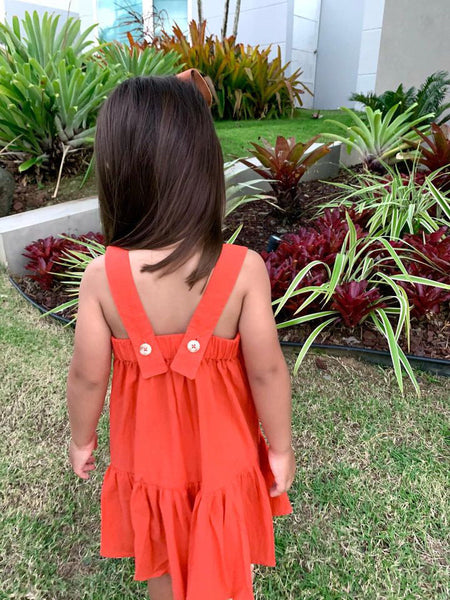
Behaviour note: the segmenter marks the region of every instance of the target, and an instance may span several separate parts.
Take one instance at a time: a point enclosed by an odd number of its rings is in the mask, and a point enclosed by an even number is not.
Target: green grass
[[[449,532],[448,463],[450,380],[421,374],[422,399],[417,399],[408,383],[405,398],[399,396],[392,370],[379,368],[348,359],[325,357],[326,370],[317,368],[314,356],[309,356],[294,383],[294,430],[298,467],[297,478],[290,494],[294,507],[293,516],[275,519],[278,569],[258,568],[255,583],[256,600],[442,600],[449,597],[447,564]],[[0,459],[0,599],[28,600],[137,600],[146,598],[145,585],[132,581],[133,561],[99,558],[99,497],[102,474],[107,463],[107,415],[102,416],[99,434],[98,469],[90,482],[82,482],[71,473],[67,459],[68,430],[64,397],[65,381],[74,333],[51,321],[38,319],[38,314],[9,286],[6,276],[0,272],[0,436],[2,441]]]
[[[285,118],[266,120],[236,121],[223,121],[215,123],[216,130],[222,146],[225,160],[230,160],[234,157],[247,156],[251,141],[258,142],[260,137],[265,138],[274,145],[277,136],[281,135],[285,137],[295,137],[297,141],[305,142],[315,135],[325,133],[341,133],[339,129],[334,125],[326,122],[327,119],[337,120],[347,125],[351,125],[351,120],[343,111],[337,110],[321,111],[322,119],[313,119],[314,110],[299,109],[295,111],[293,118]]]

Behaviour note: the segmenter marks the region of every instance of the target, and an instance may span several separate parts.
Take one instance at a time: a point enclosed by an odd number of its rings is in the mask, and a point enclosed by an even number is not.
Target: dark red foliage
[[[341,249],[343,241],[348,230],[344,209],[325,210],[324,215],[312,222],[309,227],[303,227],[295,234],[288,234],[284,236],[277,250],[270,253],[262,252],[270,277],[273,299],[278,299],[284,294],[297,273],[304,267],[315,260],[320,260],[332,268],[337,254]],[[402,240],[390,240],[390,244],[398,253],[409,274],[443,283],[450,284],[450,237],[446,235],[447,228],[443,227],[433,233],[406,234]],[[346,325],[353,326],[372,310],[383,305],[377,302],[384,292],[392,296],[392,291],[388,285],[380,283],[379,288],[367,291],[362,282],[353,282],[336,287],[331,307],[339,311]],[[419,284],[398,282],[405,290],[411,305],[412,315],[419,317],[427,313],[439,313],[443,304],[450,302],[450,292],[434,287]],[[378,265],[374,268],[388,275],[394,275],[400,273],[398,267],[384,246],[377,240],[366,247],[365,257],[370,255]],[[297,289],[312,285],[320,285],[328,280],[328,274],[324,266],[317,266],[310,270],[300,283]],[[363,228],[367,221],[367,215],[355,215],[353,210],[349,210],[352,221],[359,221],[355,226],[358,238],[368,235]],[[288,316],[292,315],[306,298],[308,294],[300,294],[288,301],[284,309]],[[308,306],[307,311],[311,312],[325,308],[316,300]],[[423,254],[414,253],[414,249]]]
[[[271,253],[263,252],[262,255],[266,263],[270,279],[273,299],[277,299],[283,295],[298,272],[313,261],[320,260],[332,268],[337,254],[341,249],[348,227],[343,209],[335,209],[331,211],[327,209],[323,216],[313,221],[309,227],[301,227],[296,234],[288,234],[284,236],[276,251]],[[298,289],[312,285],[320,285],[328,279],[327,271],[323,266],[319,265],[312,268],[302,280],[297,288]],[[306,297],[306,295],[298,295],[290,300],[285,306],[286,311],[293,314]],[[357,238],[366,236],[360,225],[356,224]],[[308,306],[310,310],[318,307],[316,302]]]
[[[336,310],[340,313],[346,326],[353,327],[360,323],[363,318],[374,309],[386,306],[384,302],[379,302],[380,298],[380,292],[375,288],[367,290],[368,281],[364,280],[347,282],[337,286],[333,295],[333,300],[331,305],[331,309]]]
[[[312,145],[316,143],[320,136],[316,135],[305,143],[296,142],[295,138],[285,138],[279,135],[273,148],[267,140],[262,139],[263,146],[252,142],[253,149],[249,149],[250,154],[257,158],[261,165],[256,165],[246,159],[240,159],[240,161],[259,175],[268,180],[274,192],[278,204],[286,211],[287,215],[298,212],[299,194],[298,184],[300,180],[309,168],[330,151],[331,143],[323,144],[311,151]]]
[[[450,189],[450,125],[438,125],[432,122],[431,127],[432,135],[428,136],[416,129],[416,133],[422,138],[422,142],[419,148],[421,153],[419,161],[430,173],[442,169],[442,171],[432,180],[437,187],[446,191]]]
[[[411,313],[415,316],[420,317],[427,313],[439,313],[443,304],[450,301],[450,292],[436,287],[414,283],[398,282],[404,288],[412,306]],[[412,263],[408,265],[407,270],[410,275],[416,276],[444,283],[450,283],[450,276],[439,276],[431,271],[421,263]]]
[[[450,238],[447,234],[447,227],[443,226],[436,231],[430,234],[423,233],[413,234],[404,234],[403,239],[423,254],[439,268],[449,275],[450,268]]]
[[[56,238],[50,235],[49,237],[35,241],[27,246],[23,255],[30,260],[24,267],[28,270],[32,272],[31,278],[35,280],[43,290],[48,290],[52,288],[58,280],[55,274],[64,272],[65,268],[58,263],[68,250],[74,250],[82,252],[87,251],[84,246],[63,238]],[[85,241],[93,240],[103,244],[105,239],[101,233],[89,232],[80,236],[69,236],[74,239]]]
[[[450,284],[450,237],[446,236],[447,227],[442,227],[432,234],[406,234],[403,239],[425,256],[428,260],[417,256],[415,261],[410,261],[407,267],[408,274],[444,283]],[[450,292],[435,287],[418,284],[399,282],[405,290],[412,307],[412,314],[419,317],[428,312],[439,313],[443,304],[450,301]]]
[[[413,175],[413,179],[416,186],[420,187],[424,184],[426,176],[425,172],[416,171]],[[390,174],[386,174],[383,178],[384,186],[387,192],[391,192],[391,183],[394,177]],[[411,173],[399,173],[403,185],[408,185],[411,179]],[[370,186],[370,181],[366,183]]]

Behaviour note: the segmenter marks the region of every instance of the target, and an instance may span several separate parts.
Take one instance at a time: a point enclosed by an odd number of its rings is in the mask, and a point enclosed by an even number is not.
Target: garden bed
[[[281,214],[262,201],[255,201],[236,210],[227,219],[227,234],[235,230],[240,223],[245,224],[236,242],[260,252],[266,249],[269,235],[295,231],[301,225],[306,225],[314,215],[318,205],[335,194],[337,189],[329,182],[311,181],[301,184],[303,209],[302,217],[295,223],[284,223]],[[450,361],[450,311],[447,305],[437,314],[433,314],[421,319],[411,318],[411,344],[409,350],[405,338],[399,339],[405,353],[432,359]],[[351,329],[346,327],[341,323],[336,324],[323,331],[316,339],[316,344],[351,347],[356,351],[364,348],[377,351],[389,351],[386,339],[374,329],[370,322],[366,322]],[[14,281],[29,298],[45,309],[49,310],[69,299],[62,285],[45,292],[29,277],[15,277]],[[280,331],[280,341],[288,343],[301,343],[306,340],[314,327],[310,322],[302,325]],[[349,174],[345,172],[340,174],[336,181],[348,180]],[[60,314],[70,319],[72,314],[67,311]]]

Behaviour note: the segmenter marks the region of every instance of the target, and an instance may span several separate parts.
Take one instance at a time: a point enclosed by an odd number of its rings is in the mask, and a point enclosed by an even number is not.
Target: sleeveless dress
[[[239,334],[233,340],[214,336],[213,332],[239,274],[247,248],[225,244],[185,334],[155,335],[143,307],[133,279],[127,250],[109,245],[105,256],[107,276],[112,296],[129,338],[125,339],[112,338],[114,360],[110,407],[110,443],[111,461],[104,478],[101,500],[101,555],[105,557],[135,557],[135,580],[145,580],[170,572],[175,600],[253,600],[250,563],[273,566],[275,562],[272,516],[291,513],[287,494],[271,499],[268,491],[274,480],[267,460],[267,447],[261,432],[243,362]]]

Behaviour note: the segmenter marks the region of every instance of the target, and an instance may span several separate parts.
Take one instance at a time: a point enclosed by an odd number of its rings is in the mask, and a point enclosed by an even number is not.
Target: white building
[[[314,98],[304,95],[305,105],[323,109],[352,104],[347,100],[352,92],[382,91],[396,87],[402,82],[406,85],[420,85],[428,75],[437,70],[450,70],[450,0],[431,0],[425,4],[422,0],[241,0],[238,40],[246,44],[266,46],[270,44],[281,47],[283,60],[291,62],[291,69],[302,68],[302,80],[314,93]],[[125,24],[131,10],[144,17],[147,27],[153,26],[151,15],[158,12],[167,30],[175,20],[184,30],[192,18],[198,19],[197,0],[36,0],[36,4],[26,0],[0,0],[0,15],[8,20],[14,15],[22,16],[26,10],[51,11],[64,15],[69,14],[79,16],[85,26],[99,23],[99,33],[108,38],[120,38],[130,26]],[[207,20],[208,32],[220,35],[223,19],[224,0],[203,0],[203,17]],[[228,35],[231,34],[234,15],[235,0],[230,0],[230,13],[228,21]]]

